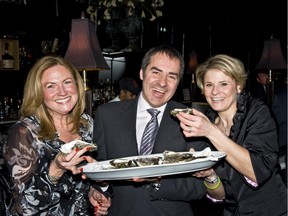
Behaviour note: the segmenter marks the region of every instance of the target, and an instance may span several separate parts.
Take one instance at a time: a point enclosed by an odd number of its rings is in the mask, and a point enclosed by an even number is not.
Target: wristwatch
[[[151,188],[150,194],[151,196],[155,196],[159,190],[161,185],[161,183],[159,182],[154,182],[150,184],[150,188]]]

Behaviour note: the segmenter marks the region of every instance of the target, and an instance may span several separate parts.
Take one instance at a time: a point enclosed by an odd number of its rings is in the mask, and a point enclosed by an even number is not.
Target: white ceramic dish
[[[187,173],[197,171],[211,167],[215,164],[222,158],[226,156],[226,153],[218,151],[211,151],[212,155],[204,158],[200,158],[187,162],[172,163],[168,164],[154,165],[143,166],[139,167],[123,168],[116,169],[111,167],[110,162],[112,160],[108,160],[99,162],[89,163],[83,166],[83,173],[87,175],[87,177],[93,180],[121,180],[130,179],[134,177],[144,178],[148,177],[163,176],[183,173]],[[155,154],[143,156],[137,156],[121,158],[122,159],[130,159],[145,158],[152,157],[163,156],[162,152],[161,154]],[[192,154],[196,156],[199,155],[199,152],[186,152]]]

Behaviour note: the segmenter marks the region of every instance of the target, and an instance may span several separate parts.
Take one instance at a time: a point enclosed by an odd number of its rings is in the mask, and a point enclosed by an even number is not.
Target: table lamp
[[[285,70],[287,67],[284,57],[283,57],[280,45],[280,41],[277,39],[273,39],[273,37],[271,37],[271,39],[264,42],[264,46],[261,58],[256,67],[256,70],[265,70],[269,71],[269,76],[267,86],[267,101],[268,105],[272,106],[273,99],[274,95],[274,83],[272,77],[272,71],[277,70]]]
[[[70,41],[64,58],[71,62],[79,71],[83,71],[83,75],[84,87],[86,91],[86,112],[92,116],[92,92],[89,88],[87,84],[87,76],[86,71],[91,71],[108,70],[110,69],[102,54],[101,48],[99,44],[95,29],[95,24],[89,20],[85,18],[79,19],[72,19],[72,23],[70,37]]]

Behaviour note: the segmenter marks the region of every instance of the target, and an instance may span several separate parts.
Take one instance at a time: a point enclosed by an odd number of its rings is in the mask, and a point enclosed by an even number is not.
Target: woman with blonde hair
[[[90,150],[90,147],[81,149],[76,147],[71,153],[63,154],[60,150],[63,144],[76,140],[81,140],[92,144],[93,120],[89,115],[84,113],[85,105],[85,93],[82,79],[75,67],[61,57],[51,56],[44,56],[36,62],[28,74],[24,89],[23,103],[21,107],[21,117],[19,121],[13,125],[9,131],[7,144],[4,152],[5,161],[11,177],[14,186],[12,192],[13,204],[10,210],[10,215],[61,215],[65,216],[82,215],[92,215],[93,210],[89,200],[97,209],[99,214],[105,215],[110,204],[110,199],[106,199],[100,192],[98,194],[102,200],[102,206],[96,205],[90,195],[96,196],[95,189],[91,187],[89,181],[85,180],[86,176],[82,174],[82,169],[76,166],[84,161],[91,162],[95,160],[85,153]]]
[[[183,132],[186,137],[206,137],[211,146],[216,150],[225,152],[228,155],[212,169],[198,172],[193,175],[199,177],[204,177],[204,184],[210,197],[218,200],[223,200],[224,206],[224,215],[246,215],[273,216],[286,215],[287,211],[287,190],[277,170],[278,149],[276,124],[271,114],[268,106],[262,100],[249,98],[244,89],[246,81],[246,75],[243,63],[239,60],[227,55],[215,55],[207,60],[196,69],[196,74],[197,84],[204,95],[211,108],[204,114],[194,109],[192,110],[192,114],[181,113],[177,115]],[[222,185],[224,186],[224,193],[221,189]]]

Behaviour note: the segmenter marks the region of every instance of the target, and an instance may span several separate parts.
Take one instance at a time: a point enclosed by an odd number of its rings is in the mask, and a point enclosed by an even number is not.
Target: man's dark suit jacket
[[[185,216],[189,216],[193,215],[190,203],[192,199],[200,199],[204,197],[206,190],[203,185],[203,181],[195,178],[190,174],[177,175],[166,177],[162,177],[161,184],[159,191],[155,194],[151,184],[143,183],[137,183],[130,181],[111,181],[110,183],[113,187],[114,194],[109,212],[109,215],[122,216]],[[136,125],[137,99],[104,104],[98,108],[95,117],[94,140],[98,147],[96,160],[106,160],[116,158],[138,155],[136,136]],[[166,150],[181,152],[182,151],[188,151],[192,146],[196,151],[206,148],[200,142],[192,141],[184,137],[178,120],[169,114],[173,108],[187,108],[183,105],[174,101],[170,101],[167,105],[159,128],[152,154],[158,153],[162,153]]]

